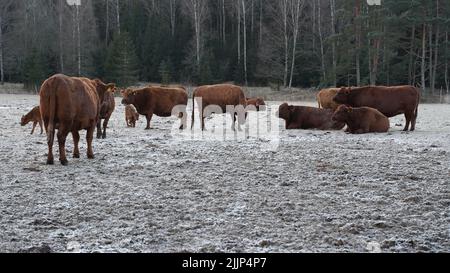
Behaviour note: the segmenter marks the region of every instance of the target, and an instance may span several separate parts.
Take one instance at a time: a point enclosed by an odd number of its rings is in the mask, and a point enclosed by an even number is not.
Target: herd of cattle
[[[404,113],[406,120],[404,131],[415,129],[420,97],[418,89],[412,86],[396,86],[392,87],[376,86],[321,89],[317,96],[319,107],[295,106],[284,103],[280,105],[276,115],[286,121],[286,129],[304,129],[341,130],[347,125],[346,132],[357,134],[372,132],[387,132],[389,128],[389,117]],[[42,85],[40,91],[40,105],[35,107],[26,115],[22,117],[21,123],[22,127],[32,120],[33,124],[32,134],[39,123],[42,132],[42,122],[47,134],[48,153],[47,164],[53,164],[53,145],[55,132],[58,128],[57,137],[59,148],[59,159],[62,165],[68,164],[65,151],[65,144],[68,133],[72,133],[74,143],[73,158],[80,158],[78,145],[80,137],[79,130],[87,129],[87,158],[94,158],[92,144],[94,132],[97,126],[97,138],[106,138],[106,129],[110,118],[115,108],[114,93],[117,89],[114,83],[106,84],[99,80],[57,74],[46,80]],[[125,117],[127,126],[134,128],[140,114],[146,117],[146,129],[150,129],[150,122],[153,115],[168,117],[176,114],[181,120],[180,129],[186,129],[188,96],[186,89],[182,86],[149,86],[144,88],[121,90],[122,102],[125,106]],[[194,90],[192,98],[192,115],[191,130],[194,124],[194,100],[198,106],[202,130],[205,130],[204,118],[213,113],[230,113],[232,118],[232,127],[234,131],[236,119],[239,126],[246,122],[246,111],[253,110],[260,111],[265,104],[262,98],[246,98],[241,87],[230,84],[199,86]],[[212,106],[214,110],[209,112],[205,110]],[[177,107],[181,107],[176,113],[172,110]]]

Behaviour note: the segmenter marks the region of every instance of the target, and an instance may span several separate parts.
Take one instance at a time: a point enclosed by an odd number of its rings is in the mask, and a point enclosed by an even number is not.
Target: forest
[[[123,86],[128,86],[141,82],[180,83],[197,85],[230,82],[252,86],[275,86],[279,88],[411,84],[430,94],[449,89],[450,39],[450,0],[381,0],[381,5],[369,5],[367,0],[130,0],[0,0],[0,82],[24,83],[27,88],[36,90],[47,77],[56,73],[97,78]]]

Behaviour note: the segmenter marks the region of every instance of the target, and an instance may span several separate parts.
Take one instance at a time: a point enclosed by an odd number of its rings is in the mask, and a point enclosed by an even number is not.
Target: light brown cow
[[[335,111],[340,104],[337,103],[333,101],[333,99],[336,94],[340,89],[341,88],[326,88],[328,89],[323,89],[318,92],[317,97],[318,104],[319,108],[330,109],[334,111]]]
[[[348,127],[346,131],[353,134],[360,134],[374,132],[387,132],[390,126],[388,118],[376,109],[368,107],[361,107],[355,108],[349,107],[345,105],[340,105],[333,115],[332,119],[337,122],[342,122],[346,123]]]
[[[147,121],[147,125],[145,129],[150,129],[150,122],[154,114],[161,117],[169,117],[171,116],[175,106],[180,107],[178,114],[178,116],[181,120],[180,129],[185,129],[187,117],[186,109],[188,98],[187,92],[181,88],[170,88],[153,86],[139,89],[128,89],[121,91],[123,97],[122,104],[126,105],[133,104],[139,114],[146,116]]]
[[[246,98],[246,100],[247,106],[252,105],[254,105],[255,106],[257,111],[260,111],[260,108],[263,108],[266,105],[263,99],[259,97],[256,97],[252,98]],[[259,107],[262,106],[264,106],[263,107]]]
[[[62,165],[67,165],[68,162],[66,157],[65,144],[68,133],[72,132],[74,143],[73,157],[78,159],[80,155],[78,145],[80,139],[79,130],[86,129],[87,149],[87,158],[94,158],[92,146],[93,135],[98,121],[101,103],[105,97],[105,93],[109,92],[115,88],[115,84],[105,84],[98,80],[91,80],[87,78],[75,77],[71,77],[61,74],[57,74],[44,81],[40,90],[40,108],[41,114],[47,134],[48,150],[47,164],[53,164],[53,146],[55,129],[59,129],[57,135],[59,147],[59,159]]]
[[[31,134],[33,134],[35,129],[36,125],[39,124],[41,130],[40,133],[41,135],[43,132],[43,128],[41,116],[39,106],[36,106],[29,112],[21,118],[21,126],[25,126],[27,124],[32,121],[33,123]]]
[[[109,92],[105,93],[105,95],[100,107],[100,111],[99,118],[97,125],[97,138],[106,138],[106,129],[108,125],[109,120],[115,108],[114,89],[113,89]],[[103,124],[103,129],[102,131],[101,120],[104,119]],[[96,80],[94,81],[98,81],[100,80]]]
[[[136,110],[134,106],[130,104],[125,106],[125,116],[127,127],[132,127],[134,128],[136,124],[136,121],[139,120],[139,115]]]
[[[220,108],[223,113],[229,113],[232,117],[232,130],[235,130],[236,115],[238,115],[238,127],[241,131],[240,125],[245,123],[246,115],[242,115],[246,106],[246,99],[243,90],[238,86],[230,84],[220,84],[216,85],[207,85],[198,87],[194,91],[192,100],[193,104],[191,130],[194,125],[194,100],[197,101],[202,130],[205,130],[204,118],[210,114],[205,112],[208,106],[216,106]],[[242,113],[240,116],[236,111],[238,106],[242,106]]]

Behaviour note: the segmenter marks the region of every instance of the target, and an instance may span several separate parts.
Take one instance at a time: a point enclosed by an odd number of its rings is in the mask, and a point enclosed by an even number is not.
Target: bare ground
[[[144,130],[144,120],[139,120],[137,128],[126,128],[122,106],[118,105],[111,121],[107,139],[94,141],[95,160],[86,159],[84,136],[81,142],[81,159],[69,159],[69,167],[44,165],[47,149],[45,135],[29,135],[31,125],[20,127],[20,116],[39,103],[38,97],[27,95],[0,95],[0,252],[31,251],[82,252],[362,252],[379,249],[384,252],[450,252],[450,105],[421,104],[416,133],[400,132],[404,121],[402,115],[391,119],[391,131],[387,134],[348,135],[343,132],[328,132],[309,130],[280,131],[278,148],[265,150],[266,140],[256,137],[225,141],[197,140],[184,140],[171,131],[176,118],[155,118],[151,130]],[[221,123],[221,118],[217,116],[207,122],[207,128]],[[72,141],[69,135],[67,150],[72,151]]]

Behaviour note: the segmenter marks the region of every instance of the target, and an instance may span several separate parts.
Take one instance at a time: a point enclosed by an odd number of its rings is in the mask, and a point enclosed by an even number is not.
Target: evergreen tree
[[[132,40],[127,32],[122,32],[120,35],[116,34],[109,48],[105,66],[105,78],[109,81],[115,82],[118,86],[126,86],[131,85],[137,82],[138,78],[138,61],[136,55],[134,46]]]
[[[170,59],[166,60],[168,61],[164,60],[162,61],[159,67],[159,71],[161,78],[161,83],[164,85],[169,85],[171,81],[172,69],[172,65],[170,61]]]
[[[25,60],[24,66],[23,73],[24,84],[26,88],[31,88],[37,92],[40,86],[45,79],[48,75],[48,71],[49,69],[45,61],[44,57],[38,50],[34,48],[30,53]]]

